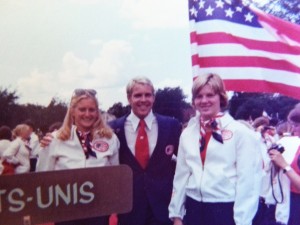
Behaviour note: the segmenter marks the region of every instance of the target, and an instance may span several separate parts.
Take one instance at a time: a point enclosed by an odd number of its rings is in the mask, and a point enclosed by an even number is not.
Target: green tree
[[[185,101],[186,97],[180,87],[170,88],[171,87],[166,87],[163,89],[158,89],[156,93],[155,100],[153,107],[153,111],[163,115],[165,115],[176,118],[177,119],[181,122],[183,122],[184,117],[183,113],[185,109],[190,108],[190,104]]]
[[[230,100],[229,103],[229,112],[235,119],[253,120],[258,117],[262,115],[263,112],[266,112],[271,118],[275,124],[279,121],[285,121],[289,112],[296,104],[300,102],[300,101],[292,98],[277,94],[253,93],[244,93],[236,92]]]
[[[17,118],[14,118],[14,113],[17,109],[16,108],[17,104],[16,101],[17,101],[19,97],[17,96],[16,91],[10,91],[6,88],[0,88],[0,107],[1,105],[0,112],[0,126],[2,125],[6,125],[12,127],[12,121]]]
[[[294,23],[300,24],[300,4],[299,0],[272,0],[274,1],[270,1],[260,8],[264,11],[270,14],[272,14],[278,17]]]
[[[130,107],[129,105],[125,106],[120,102],[119,102],[117,103],[116,103],[107,110],[108,113],[113,115],[117,118],[119,118],[129,113],[130,111]]]
[[[63,102],[56,98],[53,98],[47,107],[42,109],[42,114],[40,124],[40,128],[43,132],[47,132],[50,125],[51,125],[56,122],[62,122],[65,116],[67,111],[67,107],[66,103]]]

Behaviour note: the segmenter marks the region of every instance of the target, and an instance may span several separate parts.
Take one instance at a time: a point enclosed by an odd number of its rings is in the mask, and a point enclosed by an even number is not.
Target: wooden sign
[[[107,215],[114,213],[124,213],[129,212],[132,208],[132,171],[128,166],[124,165],[117,166],[90,168],[65,170],[57,171],[27,173],[25,174],[0,176],[0,225],[20,225],[25,223],[26,220],[28,224],[33,224],[49,222],[55,222]]]

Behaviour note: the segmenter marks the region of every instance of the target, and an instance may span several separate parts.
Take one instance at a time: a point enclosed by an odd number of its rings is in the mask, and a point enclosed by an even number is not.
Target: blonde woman
[[[198,77],[194,81],[192,89],[192,104],[199,113],[192,119],[184,130],[180,138],[175,175],[173,183],[173,193],[169,209],[169,216],[174,221],[174,225],[182,225],[185,219],[185,225],[251,225],[258,205],[261,173],[262,167],[260,153],[256,148],[259,145],[257,139],[252,131],[242,124],[235,120],[227,113],[223,110],[227,105],[227,97],[223,82],[217,74],[208,73]]]
[[[98,101],[96,97],[96,91],[92,89],[76,89],[71,99],[70,105],[67,112],[63,123],[60,129],[52,133],[53,138],[50,144],[40,151],[37,166],[37,171],[61,170],[66,169],[107,166],[119,164],[118,153],[119,145],[119,141],[111,129],[105,124],[100,115]],[[80,220],[57,223],[55,224],[66,225],[108,225],[108,217],[98,217],[96,218],[82,219]]]
[[[2,158],[8,163],[12,164],[15,168],[14,173],[16,174],[25,173],[29,172],[30,168],[30,159],[29,157],[30,153],[29,140],[31,133],[30,127],[28,125],[24,124],[19,124],[12,131],[14,139],[10,144],[8,148],[3,152]]]

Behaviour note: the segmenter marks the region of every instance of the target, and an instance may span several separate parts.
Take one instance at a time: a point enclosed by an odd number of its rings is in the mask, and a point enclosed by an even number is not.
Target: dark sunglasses
[[[77,96],[79,96],[88,94],[89,95],[94,96],[98,93],[93,89],[75,89],[74,91],[74,95]]]

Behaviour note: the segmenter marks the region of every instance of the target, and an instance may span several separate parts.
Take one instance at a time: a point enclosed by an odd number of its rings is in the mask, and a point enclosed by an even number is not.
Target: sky
[[[115,103],[120,102],[127,105],[126,92],[126,85],[130,79],[136,76],[145,76],[151,79],[156,89],[167,87],[181,87],[189,102],[192,83],[192,75],[190,55],[188,11],[188,0],[37,0],[0,0],[0,69],[1,79],[0,88],[6,88],[11,91],[15,91],[19,97],[18,104],[24,104],[28,103],[47,106],[53,97],[68,103],[75,88],[92,88],[96,90],[101,109],[106,110]]]

